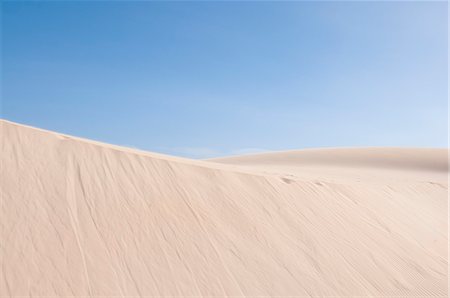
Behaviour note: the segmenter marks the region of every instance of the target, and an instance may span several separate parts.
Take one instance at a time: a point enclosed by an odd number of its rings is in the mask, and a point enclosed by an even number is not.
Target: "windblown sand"
[[[0,252],[1,260],[0,296],[148,296],[221,296],[447,296],[447,234],[448,157],[446,149],[403,149],[387,148],[306,150],[235,157],[204,161],[198,161],[139,151],[95,142],[1,121],[1,217]]]

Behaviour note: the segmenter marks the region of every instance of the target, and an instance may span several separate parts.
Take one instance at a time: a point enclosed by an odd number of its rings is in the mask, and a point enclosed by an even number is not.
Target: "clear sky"
[[[447,147],[447,2],[117,2],[111,1],[49,2],[2,2],[2,118],[30,125],[105,142],[176,155],[198,158],[244,153],[262,150],[283,150],[315,147],[370,146]]]

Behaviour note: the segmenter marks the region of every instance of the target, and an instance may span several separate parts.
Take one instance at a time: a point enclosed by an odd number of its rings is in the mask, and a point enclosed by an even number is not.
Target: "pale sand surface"
[[[151,153],[109,145],[1,121],[1,174],[0,253],[1,259],[0,296],[165,296],[169,297],[228,296],[447,296],[447,228],[448,162],[446,149],[417,149],[381,148],[304,150],[198,161]]]

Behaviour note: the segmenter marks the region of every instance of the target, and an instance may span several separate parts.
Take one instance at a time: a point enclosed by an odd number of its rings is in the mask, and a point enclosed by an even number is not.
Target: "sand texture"
[[[447,296],[447,238],[448,153],[446,149],[417,149],[381,148],[305,150],[234,157],[203,161],[173,157],[109,145],[24,126],[1,120],[1,170],[0,253],[1,259],[0,296],[104,296],[168,297],[281,296]]]

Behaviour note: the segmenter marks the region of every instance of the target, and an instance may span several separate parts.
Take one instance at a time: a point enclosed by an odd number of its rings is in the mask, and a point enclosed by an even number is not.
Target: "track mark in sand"
[[[429,181],[426,183],[433,185],[435,185],[441,188],[446,189],[448,188],[444,185],[440,183],[431,181]]]
[[[294,180],[289,178],[283,177],[281,177],[281,180],[286,183],[289,184],[293,183],[296,181]]]
[[[66,164],[67,168],[66,173],[66,197],[68,205],[68,212],[70,219],[71,224],[77,243],[79,249],[83,264],[85,276],[88,288],[89,296],[92,296],[92,290],[90,282],[89,274],[87,268],[85,253],[80,241],[78,216],[77,213],[77,198],[75,192],[75,184],[76,174],[75,169],[73,163],[73,155],[68,155]]]

